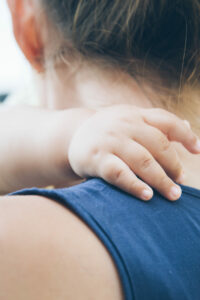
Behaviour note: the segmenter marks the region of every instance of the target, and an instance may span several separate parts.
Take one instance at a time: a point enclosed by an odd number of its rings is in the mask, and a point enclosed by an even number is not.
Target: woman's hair
[[[48,15],[61,33],[63,40],[67,41],[66,46],[63,42],[63,48],[67,54],[67,45],[78,53],[87,60],[102,61],[111,65],[119,67],[127,72],[137,80],[145,80],[155,82],[159,77],[159,85],[164,90],[172,90],[179,94],[179,101],[181,93],[186,86],[196,87],[199,82],[200,50],[200,0],[86,0],[41,0],[43,3]]]

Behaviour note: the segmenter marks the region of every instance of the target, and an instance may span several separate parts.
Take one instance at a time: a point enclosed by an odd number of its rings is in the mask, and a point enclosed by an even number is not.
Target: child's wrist
[[[55,130],[52,134],[51,143],[50,150],[53,146],[53,151],[52,150],[49,152],[50,156],[49,160],[54,162],[55,174],[58,174],[56,178],[60,178],[61,185],[66,185],[64,186],[70,185],[75,182],[81,179],[77,174],[75,174],[70,165],[68,157],[68,152],[71,141],[75,133],[82,124],[97,111],[89,109],[81,108],[70,109],[56,112],[57,116],[55,120]],[[52,153],[54,154],[52,158]]]

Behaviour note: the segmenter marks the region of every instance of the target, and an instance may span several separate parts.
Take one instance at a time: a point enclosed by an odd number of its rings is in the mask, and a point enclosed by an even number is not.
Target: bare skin
[[[106,249],[90,229],[78,218],[65,208],[50,200],[41,197],[33,196],[17,197],[0,197],[0,241],[1,246],[0,257],[1,272],[0,273],[0,299],[9,300],[33,300],[37,299],[52,300],[63,300],[68,299],[79,300],[101,300],[103,299],[108,300],[112,299],[119,300],[123,300],[122,290],[118,274],[111,258]],[[200,172],[196,165],[200,163],[197,159],[195,161],[191,161],[189,165],[185,159],[183,162],[190,172],[191,176],[190,181],[200,189],[200,182],[196,181],[196,176],[200,177]]]
[[[60,82],[64,83],[58,86],[57,82],[53,82],[53,78],[49,77],[43,78],[46,83],[46,87],[52,89],[53,85],[60,96],[60,100],[59,105],[55,94],[54,96],[52,93],[51,105],[55,108],[58,106],[64,108],[68,104],[63,96],[63,88],[65,87],[67,94],[70,90],[76,97],[77,101],[85,107],[101,109],[118,104],[132,104],[142,108],[151,108],[151,105],[148,100],[134,81],[130,79],[130,76],[118,73],[116,76],[115,72],[109,74],[95,68],[91,69],[86,68],[75,74],[73,79],[73,83],[71,86],[66,84],[69,74],[64,72],[64,69],[60,71],[59,76]],[[179,157],[184,170],[185,176],[181,183],[185,185],[189,185],[196,188],[200,188],[200,183],[195,179],[199,177],[200,161],[200,155],[194,155],[186,150],[181,144],[172,141],[172,146],[177,153]],[[81,81],[84,77],[84,83],[87,88],[84,88]],[[95,95],[103,101],[95,101]],[[138,99],[141,99],[140,104],[138,103]]]
[[[113,262],[106,249],[90,229],[72,213],[58,204],[50,200],[40,197],[30,197],[5,197],[0,199],[0,263],[1,267],[0,276],[0,299],[7,300],[41,300],[87,300],[91,299],[100,300],[123,300],[122,295],[120,282]]]
[[[0,260],[1,267],[0,278],[0,299],[9,300],[13,299],[20,300],[33,300],[37,299],[54,300],[58,300],[71,299],[75,300],[102,299],[108,300],[113,299],[119,300],[123,299],[119,278],[115,267],[106,249],[86,225],[65,208],[45,198],[27,196],[25,197],[4,197],[0,198],[0,239],[1,243]],[[191,176],[187,182],[187,178],[184,183],[200,188],[200,182],[195,180],[200,177],[200,159],[199,155],[195,156],[184,152],[182,146],[177,145],[177,151],[181,153],[182,163]]]
[[[12,111],[0,111],[0,133],[2,145],[0,154],[0,167],[2,171],[0,178],[0,193],[5,193],[22,188],[34,186],[68,186],[77,178],[100,177],[127,192],[143,200],[151,199],[153,192],[150,186],[156,189],[169,200],[177,200],[181,194],[181,190],[173,181],[183,184],[183,169],[176,152],[171,145],[171,141],[181,142],[192,154],[200,153],[200,142],[181,120],[165,111],[153,109],[152,104],[138,83],[131,77],[118,69],[114,69],[103,64],[99,65],[83,60],[78,56],[74,59],[70,57],[50,59],[53,46],[52,42],[59,45],[59,33],[55,34],[55,31],[43,12],[39,1],[32,1],[17,0],[8,2],[13,18],[14,32],[18,43],[27,58],[34,68],[41,73],[39,81],[42,88],[40,103],[45,107],[46,111],[29,111],[21,109]],[[152,175],[150,180],[148,175],[150,171]],[[140,181],[136,176],[141,177]],[[49,67],[53,63],[54,67]],[[16,126],[11,126],[12,122]]]
[[[96,299],[94,300],[109,299],[123,299],[119,278],[115,267],[107,251],[102,244],[91,231],[88,227],[83,224],[80,220],[65,208],[47,199],[40,197],[6,197],[0,198],[0,239],[1,243],[0,260],[1,269],[0,276],[0,298],[6,300],[33,300],[37,299],[54,300],[62,300],[66,299],[81,300]],[[181,154],[181,161],[186,171],[191,175],[189,179],[185,179],[184,183],[195,187],[200,188],[200,182],[195,179],[200,177],[200,159],[199,155],[195,156],[184,151],[182,146],[175,144],[179,153]],[[112,95],[112,89],[109,94]],[[95,92],[99,93],[99,89]]]
[[[120,283],[116,269],[106,249],[86,225],[65,208],[45,198],[28,196],[24,197],[0,197],[0,263],[1,267],[0,274],[0,299],[7,300],[33,300],[37,299],[52,300],[62,300],[66,299],[79,300],[111,300],[119,300],[123,299]],[[72,105],[65,102],[66,95],[70,95],[74,106],[90,107],[94,105],[98,108],[109,105],[124,103],[125,98],[129,104],[138,105],[138,94],[141,100],[139,104],[141,108],[150,108],[149,103],[145,97],[141,96],[141,92],[129,78],[122,76],[119,85],[119,74],[108,75],[100,70],[84,68],[78,75],[73,76],[64,68],[57,74],[60,80],[55,82],[48,72],[40,79],[46,95],[50,95],[48,107],[63,109]],[[200,188],[200,182],[195,181],[200,175],[200,157],[185,153],[182,146],[177,145],[177,150],[181,156],[181,160],[186,172],[192,176],[183,183]],[[30,50],[23,39],[23,35],[19,34],[21,47],[29,60],[38,71],[42,71],[40,60],[36,60]],[[37,1],[13,1],[9,0],[10,7],[14,10],[14,4],[18,5],[24,3],[31,5]],[[106,102],[93,102],[97,94],[101,100],[105,98]],[[39,50],[38,39],[34,39],[34,49]],[[25,11],[21,9],[21,14],[25,16]],[[80,84],[84,77],[84,85]],[[23,20],[18,15],[17,20]],[[29,17],[31,11],[28,6]],[[55,101],[60,98],[60,103]]]

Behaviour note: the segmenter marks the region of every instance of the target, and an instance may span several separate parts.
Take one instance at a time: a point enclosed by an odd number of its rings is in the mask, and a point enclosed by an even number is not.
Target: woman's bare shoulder
[[[0,258],[0,298],[7,300],[14,299],[45,299],[49,300],[72,299],[94,299],[99,300],[122,299],[122,295],[120,283],[117,272],[110,256],[105,248],[99,240],[89,228],[76,216],[70,211],[53,201],[42,197],[34,196],[12,196],[12,197],[0,197],[0,241],[1,245]]]

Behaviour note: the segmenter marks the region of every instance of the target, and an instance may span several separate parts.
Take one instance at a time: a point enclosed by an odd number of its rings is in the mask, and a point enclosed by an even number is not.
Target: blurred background
[[[6,0],[0,0],[0,10],[1,14],[0,21],[0,99],[4,99],[4,94],[12,94],[16,92],[26,86],[30,80],[31,75],[30,68],[29,64],[21,53],[13,36],[11,20],[9,12],[7,5]]]

